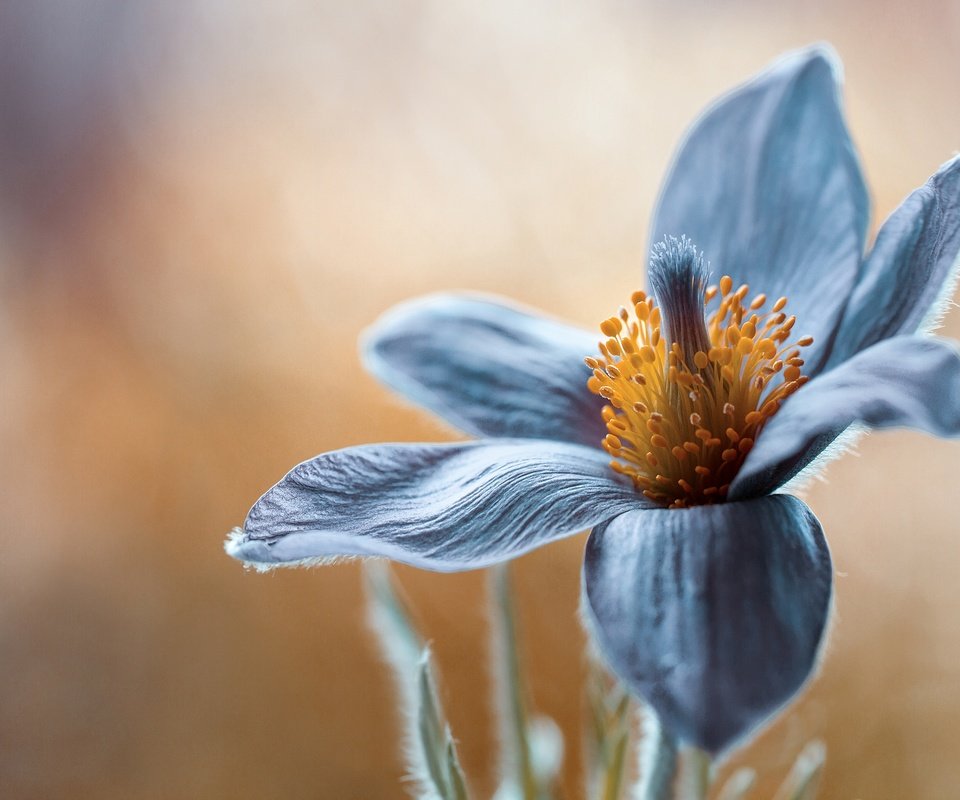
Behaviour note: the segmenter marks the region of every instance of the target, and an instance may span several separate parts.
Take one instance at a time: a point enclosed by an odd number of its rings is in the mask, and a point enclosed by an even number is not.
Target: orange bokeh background
[[[457,434],[393,397],[360,369],[355,343],[360,330],[393,303],[421,293],[459,288],[502,293],[592,328],[641,283],[651,205],[675,142],[704,104],[785,50],[825,38],[844,58],[850,125],[863,157],[878,221],[960,146],[960,10],[955,2],[668,2],[308,2],[84,3],[82,7],[48,1],[6,3],[0,11],[0,472],[3,519],[0,588],[0,797],[390,798],[403,796],[392,687],[365,626],[358,565],[256,575],[224,556],[221,542],[258,495],[294,464],[323,450],[375,441],[449,440]],[[808,739],[821,736],[829,746],[823,798],[947,798],[960,782],[955,740],[960,721],[960,610],[956,445],[898,431],[869,437],[806,495],[830,537],[837,570],[836,617],[820,677],[792,710],[723,768],[749,762],[759,769],[764,798]],[[577,620],[582,535],[524,557],[514,566],[524,645],[536,707],[556,719],[567,736],[566,797],[580,795],[583,639]],[[483,797],[494,785],[483,574],[440,575],[399,568],[397,573],[436,649],[446,703],[468,773]],[[960,338],[960,315],[952,312],[943,332]]]

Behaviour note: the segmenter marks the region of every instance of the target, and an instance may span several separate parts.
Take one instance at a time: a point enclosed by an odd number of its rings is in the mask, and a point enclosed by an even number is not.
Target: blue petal
[[[713,753],[723,751],[758,728],[797,693],[814,670],[828,616],[832,590],[832,563],[820,524],[803,502],[785,494],[748,501],[678,510],[656,510],[628,513],[595,530],[588,541],[584,569],[587,617],[601,650],[619,677],[654,708],[665,728],[678,738]]]
[[[258,567],[301,564],[344,556],[381,556],[427,569],[453,571],[476,568],[507,560],[558,538],[573,534],[647,502],[628,482],[609,468],[609,457],[600,450],[567,443],[526,440],[487,440],[456,444],[390,444],[363,446],[327,453],[298,465],[251,508],[243,527],[226,545],[229,555]]]
[[[941,300],[949,296],[960,257],[960,156],[946,163],[921,187],[912,193],[881,227],[875,245],[865,263],[840,327],[830,358],[831,364],[837,364],[859,351],[883,339],[897,335],[915,333],[936,315]]]
[[[402,304],[388,312],[369,329],[362,346],[367,368],[394,389],[474,436],[540,438],[597,445],[607,433],[600,414],[603,402],[585,388],[590,373],[582,358],[597,352],[597,335],[490,299],[450,295],[435,295]]]
[[[716,278],[725,273],[772,299],[788,296],[788,313],[796,314],[798,335],[813,334],[816,343],[806,353],[808,375],[813,373],[824,355],[856,277],[861,260],[869,211],[867,192],[841,110],[838,82],[840,67],[831,51],[818,46],[784,57],[752,80],[719,100],[696,122],[679,149],[665,183],[654,218],[652,241],[685,233],[704,254]]]
[[[820,375],[789,398],[762,430],[729,491],[730,499],[737,499],[773,491],[794,476],[820,453],[824,447],[851,424],[858,422],[874,428],[912,427],[934,435],[949,437],[960,435],[960,356],[955,343],[942,339],[919,336],[903,336],[885,340],[869,348],[827,373]]]

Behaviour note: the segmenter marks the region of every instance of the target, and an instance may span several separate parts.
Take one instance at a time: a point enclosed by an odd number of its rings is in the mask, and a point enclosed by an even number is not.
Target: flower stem
[[[711,759],[708,753],[694,747],[689,747],[684,750],[682,762],[682,770],[676,800],[706,800],[711,782]]]
[[[493,640],[495,656],[495,674],[501,731],[501,767],[503,778],[516,785],[523,800],[537,800],[540,794],[532,762],[529,735],[529,726],[526,699],[522,683],[519,652],[517,646],[516,616],[510,582],[509,567],[504,564],[494,566],[490,572],[490,584],[494,610],[493,629]]]
[[[672,789],[677,769],[677,745],[673,737],[664,730],[652,709],[647,708],[643,712],[643,731],[639,751],[639,759],[640,781],[636,787],[635,796],[636,800],[671,800]]]

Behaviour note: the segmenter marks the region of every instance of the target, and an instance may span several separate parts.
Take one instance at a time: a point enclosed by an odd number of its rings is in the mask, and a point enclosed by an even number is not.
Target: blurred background
[[[365,626],[358,565],[257,575],[224,556],[221,542],[260,493],[297,462],[327,449],[380,440],[449,440],[457,434],[392,397],[359,369],[355,343],[360,330],[391,304],[426,291],[462,288],[502,293],[592,328],[641,283],[649,215],[670,154],[682,131],[706,102],[790,48],[829,39],[844,59],[850,123],[868,174],[877,221],[960,147],[960,9],[954,0],[803,2],[469,2],[438,0],[279,3],[11,0],[0,4],[0,617],[0,797],[390,798],[403,796],[392,687]],[[830,537],[837,569],[836,615],[823,670],[799,704],[728,765],[755,764],[766,796],[808,738],[823,737],[829,748],[823,798],[952,798],[960,781],[955,735],[960,725],[960,647],[956,489],[959,445],[899,432],[870,437],[807,494]],[[536,706],[559,722],[567,737],[566,796],[580,794],[583,644],[576,616],[583,537],[574,537],[516,563],[520,618]],[[435,575],[402,568],[397,574],[437,651],[445,698],[468,774],[483,792],[493,787],[483,574]],[[953,312],[944,332],[960,337],[960,313]]]

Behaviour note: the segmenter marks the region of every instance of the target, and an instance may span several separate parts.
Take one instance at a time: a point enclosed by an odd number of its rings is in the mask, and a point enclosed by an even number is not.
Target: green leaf
[[[562,761],[562,740],[554,723],[529,720],[524,682],[522,677],[517,639],[516,613],[507,565],[499,565],[490,569],[490,592],[493,614],[491,625],[491,643],[496,701],[499,729],[501,786],[497,793],[498,800],[517,798],[521,800],[550,800],[553,796],[553,786]]]
[[[378,639],[384,658],[392,668],[400,696],[405,724],[405,754],[413,790],[421,800],[465,800],[469,797],[454,741],[438,698],[430,653],[412,620],[410,611],[393,587],[388,568],[379,562],[367,562],[366,569],[369,621]]]
[[[624,771],[630,736],[630,697],[621,684],[610,677],[594,657],[588,657],[587,691],[589,724],[586,746],[587,796],[615,800],[621,796],[625,777]]]
[[[447,773],[450,779],[451,797],[455,800],[468,800],[468,793],[462,769],[458,757],[455,744],[450,734],[450,730],[448,727],[446,731],[447,741]]]
[[[706,800],[711,784],[711,770],[712,762],[708,753],[695,747],[685,747],[681,757],[677,796],[686,800]]]
[[[629,732],[625,731],[612,743],[609,760],[602,774],[599,797],[603,800],[619,800],[623,782],[624,774],[625,756],[629,739]]]
[[[420,742],[431,783],[438,794],[444,799],[452,797],[447,774],[447,757],[442,719],[432,675],[429,649],[424,649],[419,668],[419,698],[417,720]]]

